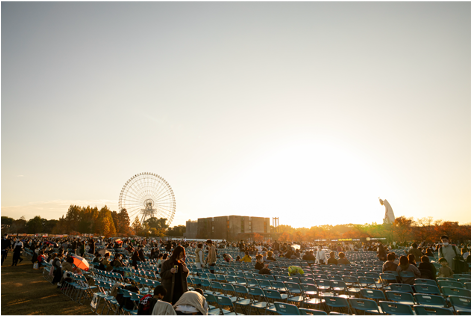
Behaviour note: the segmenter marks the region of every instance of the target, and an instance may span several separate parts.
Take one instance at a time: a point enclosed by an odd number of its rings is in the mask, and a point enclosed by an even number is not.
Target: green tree
[[[172,227],[167,230],[167,235],[170,236],[183,236],[183,235],[186,231],[186,226],[182,225],[180,225]]]
[[[10,227],[13,223],[14,219],[6,216],[1,216],[1,224],[4,225],[10,225]]]
[[[26,224],[27,232],[31,234],[38,233],[43,233],[43,229],[42,220],[40,216],[35,216],[35,217],[29,220]]]
[[[166,222],[168,220],[165,218],[160,218],[152,217],[144,221],[152,228],[156,228],[157,230],[162,229],[166,229],[169,227]]]
[[[25,219],[23,215],[20,219],[16,220],[13,221],[11,226],[10,231],[14,233],[26,233],[27,230],[26,225],[27,221]]]

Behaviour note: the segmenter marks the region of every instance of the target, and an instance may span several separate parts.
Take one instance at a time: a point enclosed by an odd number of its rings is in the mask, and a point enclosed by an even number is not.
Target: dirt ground
[[[34,270],[32,266],[31,258],[26,257],[21,263],[16,266],[11,266],[13,254],[10,251],[1,269],[1,315],[93,315],[89,305],[81,305],[71,300],[66,296],[62,294],[60,290],[43,278],[42,271]]]

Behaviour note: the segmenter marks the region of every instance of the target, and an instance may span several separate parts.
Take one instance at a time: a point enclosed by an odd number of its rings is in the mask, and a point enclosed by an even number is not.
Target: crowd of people
[[[207,268],[210,273],[215,273],[216,258],[223,258],[226,262],[237,261],[254,263],[254,268],[261,274],[271,274],[270,264],[283,258],[307,261],[312,264],[330,264],[343,265],[351,264],[344,253],[348,251],[376,251],[378,259],[383,262],[382,272],[393,271],[397,272],[408,271],[412,273],[407,277],[397,277],[397,282],[413,284],[415,278],[435,279],[437,275],[449,278],[458,268],[458,255],[462,257],[465,263],[470,263],[470,245],[451,245],[447,236],[441,236],[441,242],[436,244],[412,243],[410,247],[405,249],[405,254],[399,256],[390,250],[398,248],[396,244],[384,244],[380,242],[323,244],[306,242],[295,243],[263,242],[230,242],[224,241],[217,243],[209,239],[205,242],[181,240],[167,240],[143,238],[106,239],[71,237],[59,239],[9,237],[5,234],[2,239],[2,265],[9,252],[13,251],[12,267],[22,261],[21,252],[26,248],[32,252],[32,262],[41,265],[46,262],[51,263],[54,277],[52,283],[60,286],[64,280],[64,272],[69,271],[82,274],[82,271],[74,265],[73,256],[93,255],[99,269],[106,271],[120,271],[116,268],[127,266],[137,268],[140,261],[144,262],[147,258],[156,259],[161,285],[155,288],[153,293],[142,297],[139,307],[153,314],[207,314],[208,305],[200,289],[189,291],[187,280],[189,273],[186,263],[186,250],[191,249],[195,254],[195,264],[198,269]],[[304,270],[295,264],[288,267],[288,274],[293,275],[303,275]],[[239,248],[239,254],[234,258],[224,250],[228,247]],[[441,266],[438,272],[431,261],[436,253]],[[114,250],[113,260],[109,250]],[[461,269],[470,269],[470,264]]]

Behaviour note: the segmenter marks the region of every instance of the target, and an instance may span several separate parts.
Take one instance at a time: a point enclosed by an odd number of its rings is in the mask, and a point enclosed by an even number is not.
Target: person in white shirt
[[[315,248],[318,250],[316,254],[316,263],[321,264],[326,264],[327,260],[326,259],[326,253],[321,247],[317,248],[319,247]]]

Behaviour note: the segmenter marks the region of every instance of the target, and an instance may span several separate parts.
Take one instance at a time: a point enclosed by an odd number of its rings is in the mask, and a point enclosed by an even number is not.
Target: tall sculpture
[[[380,204],[385,206],[385,215],[383,221],[384,224],[393,224],[393,223],[395,220],[395,218],[392,207],[391,206],[387,200],[383,200],[379,198],[379,200]]]

